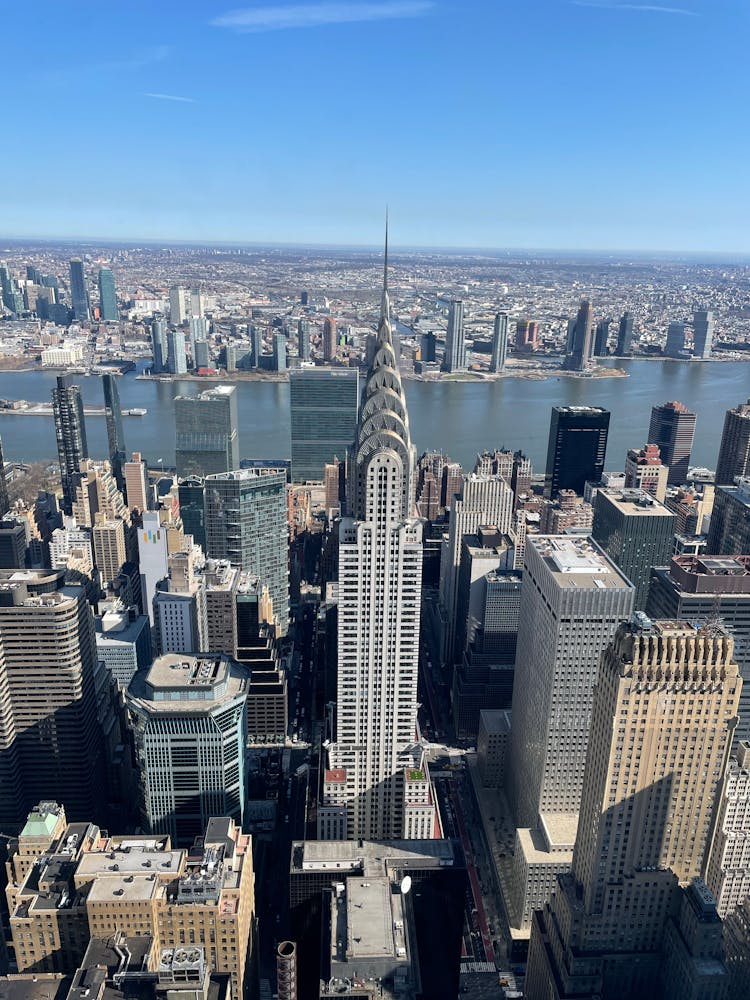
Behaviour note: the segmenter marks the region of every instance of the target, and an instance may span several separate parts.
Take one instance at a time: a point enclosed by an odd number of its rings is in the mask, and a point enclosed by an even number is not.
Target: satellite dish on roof
[[[407,873],[403,878],[400,885],[400,890],[402,895],[406,895],[410,891],[412,883],[411,877]]]

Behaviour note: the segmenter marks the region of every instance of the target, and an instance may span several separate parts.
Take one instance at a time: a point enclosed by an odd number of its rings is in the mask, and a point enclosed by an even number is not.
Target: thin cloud
[[[571,4],[576,6],[618,11],[622,10],[644,12],[651,12],[683,16],[690,16],[694,17],[698,16],[697,12],[683,8],[677,8],[658,5],[626,3],[614,3],[600,2],[600,0],[570,0]]]
[[[231,10],[209,22],[214,26],[227,28],[240,33],[247,33],[313,27],[416,17],[428,13],[434,6],[433,0],[379,0],[379,2],[356,3],[350,2],[328,2],[312,4],[298,4],[281,7],[264,6],[257,8],[246,8]]]
[[[196,103],[195,99],[189,97],[162,93],[144,92],[142,96],[149,98],[160,100],[184,103]]]

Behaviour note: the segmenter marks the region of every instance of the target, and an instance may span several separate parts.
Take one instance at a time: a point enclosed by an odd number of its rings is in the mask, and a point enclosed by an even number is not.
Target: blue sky
[[[747,52],[750,5],[746,0],[252,0],[240,4],[167,0],[36,0],[33,20],[23,4],[3,5],[3,149],[0,155],[0,234],[7,236],[134,238],[262,242],[379,243],[385,203],[389,203],[395,245],[582,248],[750,252],[750,77]]]

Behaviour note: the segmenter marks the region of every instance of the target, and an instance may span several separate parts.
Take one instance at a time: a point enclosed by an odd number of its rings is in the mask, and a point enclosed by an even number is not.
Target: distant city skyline
[[[23,97],[6,108],[6,131],[17,137],[0,186],[0,216],[7,236],[241,243],[378,244],[384,204],[390,204],[398,244],[431,247],[512,247],[749,253],[750,214],[743,166],[750,152],[750,139],[736,125],[746,104],[747,84],[741,74],[749,11],[734,0],[682,0],[677,4],[550,0],[505,5],[493,0],[401,0],[268,2],[239,10],[187,1],[78,9],[42,0],[36,9],[46,30],[6,52],[6,71]],[[53,102],[75,120],[76,140],[49,161],[49,133],[27,129],[29,110]],[[23,12],[11,9],[5,18],[9,37],[26,38]],[[696,53],[716,53],[709,74],[688,71]],[[577,52],[587,72],[570,72]],[[54,127],[71,125],[60,115]]]

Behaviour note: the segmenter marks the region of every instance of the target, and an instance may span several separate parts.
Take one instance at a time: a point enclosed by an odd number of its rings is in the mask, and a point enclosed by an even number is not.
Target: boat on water
[[[123,415],[138,416],[143,416],[147,414],[147,408],[142,408],[136,407],[123,410]]]

